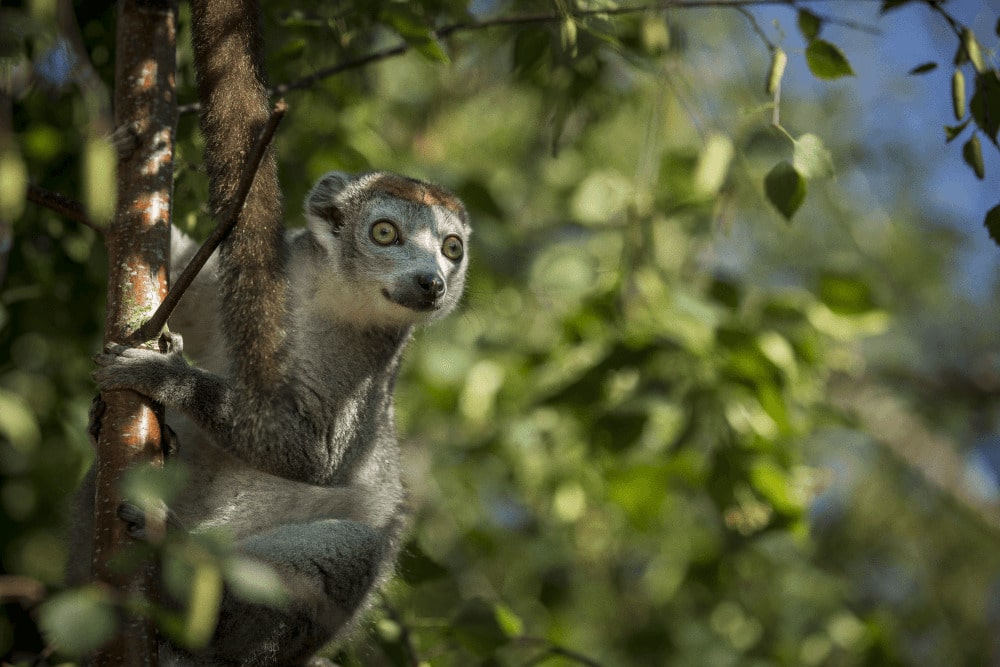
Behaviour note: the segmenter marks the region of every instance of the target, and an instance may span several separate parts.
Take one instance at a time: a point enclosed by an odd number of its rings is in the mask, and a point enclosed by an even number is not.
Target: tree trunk
[[[117,177],[117,206],[114,220],[107,230],[109,279],[105,341],[122,342],[148,318],[167,292],[176,106],[175,92],[176,0],[119,0],[116,41],[117,45],[114,103],[116,128],[133,128],[138,146],[119,161]],[[156,567],[151,563],[126,577],[108,567],[109,558],[124,547],[129,539],[116,512],[121,500],[119,482],[126,469],[135,464],[162,465],[161,416],[151,402],[130,391],[114,391],[103,396],[106,405],[97,446],[93,576],[124,593],[136,593],[148,598],[155,588]],[[155,665],[157,661],[155,626],[145,619],[129,617],[118,636],[95,657],[94,665]]]

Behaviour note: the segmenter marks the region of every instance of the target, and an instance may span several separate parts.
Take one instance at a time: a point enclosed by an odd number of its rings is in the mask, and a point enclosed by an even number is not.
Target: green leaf
[[[1000,245],[1000,204],[987,211],[984,221],[984,224],[988,231],[990,237],[998,245]]]
[[[412,43],[413,48],[415,49],[429,61],[447,64],[451,63],[450,58],[439,40],[435,39],[429,39],[427,40],[419,40]]]
[[[977,73],[983,73],[986,69],[980,45],[973,32],[970,28],[967,27],[962,30],[962,43],[968,57],[972,63]]]
[[[908,72],[911,75],[918,75],[930,72],[937,68],[938,66],[936,62],[926,62],[916,66]]]
[[[91,652],[99,648],[113,636],[116,630],[116,616],[114,608],[103,591],[93,586],[89,586],[57,594],[42,604],[39,610],[39,624],[47,640],[57,646],[61,654],[80,656]]]
[[[890,11],[898,8],[915,1],[916,0],[883,0],[883,2],[880,10],[882,14]]]
[[[810,42],[818,36],[822,26],[822,22],[820,18],[808,10],[800,9],[798,13],[797,21],[799,29],[806,41]]]
[[[864,280],[856,275],[834,272],[826,272],[820,277],[819,293],[820,299],[832,312],[842,315],[860,315],[874,310],[876,306],[870,285]]]
[[[11,146],[5,150],[0,151],[0,219],[7,220],[13,220],[20,217],[24,209],[28,180],[28,170],[19,152]]]
[[[483,658],[493,656],[498,648],[507,643],[509,639],[507,633],[500,623],[495,608],[480,597],[466,603],[452,620],[451,627],[457,638],[468,650]]]
[[[976,87],[968,106],[973,118],[978,126],[995,145],[997,141],[997,135],[1000,128],[1000,74],[995,70],[991,70],[976,77]]]
[[[202,562],[195,567],[190,585],[190,593],[184,629],[184,643],[191,648],[201,648],[208,644],[215,629],[222,597],[222,577],[217,565],[212,562]]]
[[[956,68],[953,74],[951,84],[951,88],[953,111],[956,120],[960,120],[965,116],[966,108],[966,91],[964,74],[960,69]]]
[[[551,47],[551,37],[548,31],[537,29],[528,29],[518,32],[514,45],[513,54],[513,72],[526,72],[535,69],[549,52]]]
[[[279,606],[287,600],[288,594],[286,587],[273,569],[262,562],[249,558],[234,556],[226,560],[223,570],[224,579],[236,596],[249,602]]]
[[[831,177],[834,172],[834,166],[831,154],[819,137],[811,133],[807,133],[794,140],[793,165],[796,171],[806,179]]]
[[[831,80],[847,76],[853,76],[854,72],[843,52],[835,45],[824,40],[816,39],[810,43],[806,50],[807,63],[811,72],[819,79]]]
[[[944,128],[946,136],[946,142],[950,142],[960,135],[964,129],[968,126],[972,119],[970,116],[966,120],[959,124],[954,126],[945,126]]]
[[[782,161],[771,170],[765,178],[765,193],[768,199],[787,220],[791,219],[804,200],[807,189],[806,181],[789,161]]]
[[[730,138],[722,134],[712,134],[706,141],[698,159],[693,178],[693,187],[696,192],[704,196],[713,196],[717,194],[725,181],[734,153],[734,148]]]
[[[425,553],[416,542],[412,542],[401,552],[398,562],[398,571],[403,580],[411,585],[415,585],[429,581],[440,579],[448,574],[448,570]]]
[[[963,158],[968,165],[972,168],[978,179],[982,180],[984,177],[984,166],[980,142],[977,134],[974,133],[963,147]]]
[[[765,92],[769,95],[774,95],[779,88],[787,63],[787,55],[783,49],[776,47],[772,53],[772,57],[766,80]]]
[[[106,224],[114,216],[116,204],[116,185],[117,159],[115,151],[107,138],[93,137],[86,142],[82,164],[83,200],[88,217],[97,224]]]

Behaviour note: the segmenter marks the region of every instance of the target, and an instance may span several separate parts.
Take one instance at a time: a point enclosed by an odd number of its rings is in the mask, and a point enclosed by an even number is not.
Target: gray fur
[[[439,188],[382,172],[353,177],[334,172],[321,179],[306,200],[307,229],[286,233],[288,324],[285,375],[265,393],[242,385],[232,373],[220,320],[220,281],[215,257],[193,284],[169,322],[172,330],[183,335],[187,353],[198,365],[189,365],[180,351],[180,336],[172,337],[174,349],[166,354],[112,345],[97,357],[101,368],[94,374],[102,390],[131,389],[162,403],[179,441],[179,460],[187,466],[192,481],[170,515],[194,532],[222,527],[234,534],[240,551],[273,567],[289,590],[291,603],[281,610],[244,602],[226,592],[216,636],[205,653],[188,657],[167,646],[164,655],[176,664],[302,665],[316,650],[339,634],[363,606],[372,588],[389,573],[400,544],[405,515],[392,395],[401,355],[414,326],[443,316],[455,307],[463,289],[468,255],[452,260],[442,254],[442,241],[451,234],[466,244],[471,230],[458,200]],[[371,225],[387,219],[399,229],[399,243],[382,247],[370,237]],[[183,267],[194,244],[175,228],[172,239],[173,267]],[[122,516],[134,524],[137,517],[126,508]],[[141,525],[129,529],[141,536]]]

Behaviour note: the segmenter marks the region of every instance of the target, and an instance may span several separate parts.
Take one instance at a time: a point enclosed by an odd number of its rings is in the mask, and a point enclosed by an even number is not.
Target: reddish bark
[[[114,103],[116,128],[131,127],[137,135],[137,148],[119,161],[116,217],[105,233],[110,267],[105,341],[123,342],[152,313],[167,291],[176,105],[175,90],[176,1],[120,0],[116,38],[117,48]],[[118,484],[125,470],[135,464],[162,465],[160,417],[151,402],[130,391],[115,391],[103,395],[106,405],[97,446],[93,577],[125,593],[138,593],[148,598],[153,590],[156,572],[152,563],[130,575],[117,574],[109,566],[109,558],[129,543],[122,521],[115,515],[121,500]],[[150,622],[129,617],[118,636],[95,657],[94,665],[156,665],[156,630]]]

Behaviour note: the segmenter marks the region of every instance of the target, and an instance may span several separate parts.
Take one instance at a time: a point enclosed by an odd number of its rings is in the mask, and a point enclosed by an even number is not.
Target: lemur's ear
[[[352,176],[342,172],[333,171],[327,173],[315,184],[306,198],[305,207],[305,212],[307,216],[327,222],[334,234],[338,233],[343,226],[344,220],[336,199],[338,194],[353,180]]]

